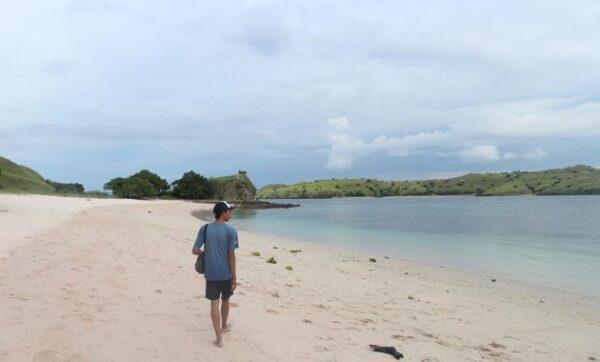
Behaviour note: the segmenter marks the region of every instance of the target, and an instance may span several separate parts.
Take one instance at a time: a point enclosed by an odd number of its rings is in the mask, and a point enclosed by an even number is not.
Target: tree
[[[182,178],[173,182],[173,195],[180,198],[189,199],[202,199],[211,197],[214,193],[215,188],[212,182],[207,178],[192,171],[190,171],[183,174]]]
[[[137,199],[147,197],[154,197],[158,194],[153,184],[149,181],[143,178],[137,177],[128,177],[125,181],[121,190],[122,197],[128,198],[132,198]]]
[[[45,182],[49,184],[54,188],[56,193],[73,194],[84,193],[85,190],[83,185],[79,183],[62,183],[53,181],[49,179],[46,179]]]
[[[144,179],[148,181],[152,184],[158,195],[164,194],[169,190],[170,186],[166,180],[159,177],[159,175],[153,173],[148,170],[144,169],[133,175],[130,177],[138,177]]]
[[[132,198],[137,199],[147,197],[153,197],[157,195],[157,191],[152,183],[144,178],[131,176],[127,178],[115,178],[104,185],[104,189],[111,190],[114,196],[125,198]]]
[[[137,173],[126,178],[119,177],[114,178],[104,185],[104,189],[111,190],[114,196],[125,198],[141,198],[154,197],[166,193],[170,186],[165,179],[147,170],[142,170]]]

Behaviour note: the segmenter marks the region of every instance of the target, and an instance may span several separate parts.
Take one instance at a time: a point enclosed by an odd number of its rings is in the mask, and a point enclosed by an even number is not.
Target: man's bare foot
[[[216,340],[212,342],[216,345],[215,346],[219,347],[223,347],[223,343],[222,340]]]
[[[228,323],[224,326],[222,326],[222,333],[226,333],[231,331],[231,324]]]

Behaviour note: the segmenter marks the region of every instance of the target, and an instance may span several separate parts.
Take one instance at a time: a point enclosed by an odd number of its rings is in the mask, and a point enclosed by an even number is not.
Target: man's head
[[[220,201],[215,204],[213,208],[213,212],[215,216],[215,219],[221,219],[224,221],[229,221],[231,217],[231,210],[235,208],[235,205],[232,205],[224,201]]]

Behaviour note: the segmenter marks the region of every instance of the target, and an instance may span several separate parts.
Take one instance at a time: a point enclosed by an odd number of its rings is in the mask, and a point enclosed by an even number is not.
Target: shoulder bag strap
[[[208,224],[209,223],[205,224],[203,232],[203,238],[205,246],[204,248],[206,253],[207,248],[207,232]]]

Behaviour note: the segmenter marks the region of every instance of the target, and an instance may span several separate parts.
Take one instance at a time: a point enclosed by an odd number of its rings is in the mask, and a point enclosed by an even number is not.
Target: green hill
[[[62,195],[96,197],[105,197],[108,195],[95,191],[89,192],[85,192],[83,185],[76,183],[63,183],[57,182],[43,178],[39,173],[27,167],[17,164],[6,158],[0,157],[0,192],[11,193],[55,194]]]
[[[38,193],[51,193],[55,191],[54,187],[45,182],[41,175],[29,168],[17,164],[5,158],[0,157],[0,192],[15,192]]]
[[[600,194],[600,170],[589,166],[579,165],[562,169],[554,169],[534,172],[520,171],[496,173],[474,173],[448,179],[438,180],[403,181],[385,181],[374,179],[336,179],[318,180],[310,182],[302,182],[290,185],[279,184],[267,185],[259,190],[257,196],[264,199],[291,198],[320,198],[369,196],[373,197],[394,196],[455,195],[501,196],[510,195],[559,195]]]

